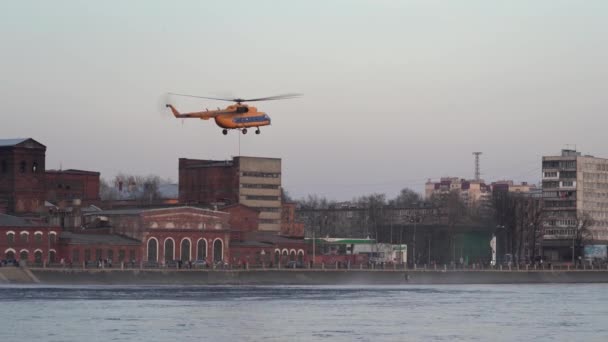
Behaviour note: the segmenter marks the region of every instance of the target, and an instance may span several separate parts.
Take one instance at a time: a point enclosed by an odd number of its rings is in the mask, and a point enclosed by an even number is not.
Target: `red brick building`
[[[58,258],[59,248],[58,237],[61,232],[61,228],[45,225],[36,224],[22,218],[3,214],[0,214],[0,254],[0,260],[21,260],[33,263],[37,263],[41,264],[48,261],[55,262]]]
[[[179,197],[180,203],[190,205],[228,205],[239,203],[255,208],[260,212],[258,223],[258,230],[279,232],[281,227],[281,159],[274,158],[250,157],[240,156],[226,161],[200,160],[180,158],[179,163]]]
[[[176,260],[186,261],[203,260],[218,262],[227,260],[230,252],[230,238],[229,213],[191,207],[173,207],[171,208],[147,209],[131,209],[109,210],[85,214],[85,221],[90,222],[97,220],[107,220],[111,233],[141,241],[141,251],[142,259],[148,262],[163,264]]]
[[[242,265],[246,264],[255,265],[275,266],[281,265],[285,265],[290,261],[298,261],[303,264],[307,262],[308,258],[308,245],[303,238],[291,238],[278,235],[271,232],[256,231],[242,233],[240,242],[236,240],[231,242],[231,256],[230,263],[234,265]]]
[[[0,142],[0,212],[11,213],[31,213],[35,212],[44,205],[45,195],[45,157],[46,147],[33,139],[2,139]]]
[[[304,224],[296,219],[296,203],[283,203],[282,206],[281,231],[281,235],[286,236],[293,237],[297,237],[304,238]]]
[[[47,170],[45,178],[46,192],[46,200],[53,203],[58,203],[64,201],[70,201],[75,199],[79,199],[84,203],[95,203],[99,201],[100,179],[100,173],[80,170],[69,169],[67,170]]]
[[[50,201],[55,203],[77,199],[89,203],[99,201],[99,173],[79,170],[53,171],[45,171],[45,160],[46,146],[29,137],[24,139],[0,139],[0,213],[26,214],[44,211],[44,201]]]
[[[93,229],[92,231],[86,231],[78,233],[70,232],[63,232],[60,234],[59,255],[67,264],[82,265],[83,263],[95,265],[99,260],[105,260],[117,266],[123,262],[138,265],[142,258],[142,245],[139,240],[130,238],[107,232],[97,232]]]

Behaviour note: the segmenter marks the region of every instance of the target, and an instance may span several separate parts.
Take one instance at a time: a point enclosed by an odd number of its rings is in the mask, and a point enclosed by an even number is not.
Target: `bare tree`
[[[112,181],[108,181],[103,178],[100,182],[100,196],[102,200],[109,200],[126,199],[150,201],[160,199],[161,195],[159,191],[160,186],[166,184],[170,184],[170,179],[163,180],[162,178],[156,175],[151,175],[145,176],[120,173],[114,177]]]
[[[408,188],[404,188],[394,199],[389,200],[388,204],[393,207],[408,207],[416,205],[422,202],[422,198],[420,194]]]
[[[574,232],[573,245],[573,261],[580,260],[582,257],[584,244],[592,240],[593,236],[591,228],[594,224],[594,220],[589,213],[585,212],[581,212],[577,217],[576,227]]]

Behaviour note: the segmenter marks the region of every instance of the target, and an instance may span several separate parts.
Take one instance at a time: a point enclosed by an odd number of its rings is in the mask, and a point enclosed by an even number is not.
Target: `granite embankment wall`
[[[120,270],[96,269],[92,270],[72,269],[20,269],[0,268],[0,283],[80,284],[145,285],[351,285],[446,284],[500,284],[533,283],[608,283],[608,271],[474,271],[412,271],[372,270],[244,270],[216,271],[194,270]]]

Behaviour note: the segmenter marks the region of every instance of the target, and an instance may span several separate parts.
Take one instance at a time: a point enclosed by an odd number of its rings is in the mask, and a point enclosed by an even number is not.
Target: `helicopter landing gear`
[[[261,132],[259,128],[257,128],[255,132],[255,134],[258,134],[258,136]]]
[[[228,134],[228,130],[227,129],[223,129],[222,132],[223,135],[227,135]]]
[[[245,128],[242,129],[242,134],[247,134],[247,129]]]

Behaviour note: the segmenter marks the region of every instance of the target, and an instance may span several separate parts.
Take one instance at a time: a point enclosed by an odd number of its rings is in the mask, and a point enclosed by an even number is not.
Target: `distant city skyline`
[[[608,24],[608,3],[601,1],[514,1],[497,3],[478,0],[456,3],[420,1],[315,1],[299,3],[182,1],[177,4],[159,1],[133,2],[108,1],[100,3],[27,1],[2,3],[0,14],[0,38],[3,42],[0,89],[3,114],[0,138],[33,138],[47,146],[47,169],[74,168],[99,171],[108,180],[118,173],[154,174],[177,181],[178,157],[227,160],[240,155],[283,158],[283,186],[297,199],[311,193],[341,201],[369,193],[384,193],[393,198],[404,186],[422,193],[427,179],[445,176],[474,178],[474,151],[481,151],[481,177],[489,182],[504,179],[537,183],[541,180],[541,156],[556,155],[570,143],[583,153],[608,158],[605,141],[608,46],[604,43]],[[209,121],[180,121],[161,113],[166,92],[249,97],[295,92],[305,95],[299,99],[255,103],[256,107],[272,116],[272,126],[262,128],[262,135],[225,135]],[[172,98],[184,110],[223,106],[223,102]]]

